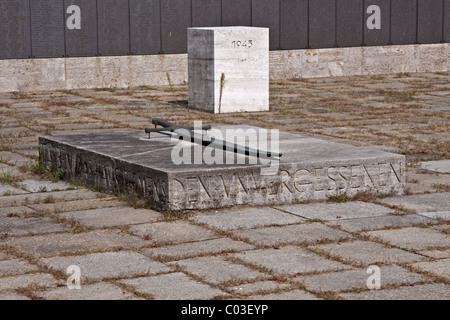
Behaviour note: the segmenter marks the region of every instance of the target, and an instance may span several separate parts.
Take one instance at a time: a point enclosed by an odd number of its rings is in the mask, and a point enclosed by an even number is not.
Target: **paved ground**
[[[283,81],[271,84],[271,111],[267,113],[215,116],[185,109],[187,86],[150,88],[0,94],[0,299],[369,299],[450,299],[450,178],[449,174],[450,144],[450,73],[441,73]],[[359,145],[379,145],[382,149],[407,154],[407,196],[386,198],[364,197],[346,202],[315,203],[270,207],[241,207],[211,211],[161,214],[141,207],[140,202],[130,197],[119,198],[60,181],[58,175],[38,166],[37,139],[40,135],[106,131],[118,128],[144,129],[153,117],[166,118],[183,125],[199,119],[215,125],[247,123],[264,127],[322,135],[323,138]],[[67,288],[69,266],[79,266],[81,274],[81,290]],[[376,275],[380,275],[381,290],[368,288],[377,284]]]

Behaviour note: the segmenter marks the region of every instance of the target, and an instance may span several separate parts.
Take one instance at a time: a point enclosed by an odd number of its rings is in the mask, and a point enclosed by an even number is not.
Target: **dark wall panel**
[[[442,25],[443,21],[443,0],[418,0],[418,33],[417,37],[418,39],[418,43],[437,43],[443,40],[442,30],[443,31]]]
[[[417,0],[392,0],[391,25],[391,40],[393,45],[414,44],[416,41],[416,34],[417,12]]]
[[[221,1],[215,0],[192,0],[192,27],[210,27],[221,26],[221,18],[222,12],[221,5]]]
[[[14,1],[6,0],[0,0],[0,58],[27,58],[31,56],[30,24],[29,1],[27,0],[18,0]]]
[[[67,25],[67,19],[72,16],[72,13],[67,13],[67,8],[72,5],[76,5],[80,7],[81,13],[81,30],[77,29],[70,30],[66,26],[65,36],[66,55],[70,57],[81,56],[94,56],[98,53],[97,50],[97,18],[96,1],[88,0],[64,0],[65,22]]]
[[[162,48],[164,53],[183,53],[187,52],[187,28],[191,26],[191,0],[161,0],[162,20]]]
[[[280,0],[252,0],[252,26],[259,27],[264,27],[269,28],[269,42],[271,50],[278,49],[280,46],[279,36],[280,32]]]
[[[65,27],[63,1],[59,0],[31,0],[31,15],[32,55],[37,58],[50,57],[61,57],[65,55],[64,34]]]
[[[364,0],[364,11],[365,15],[364,24],[364,44],[369,46],[373,46],[388,45],[390,41],[390,0]],[[372,16],[373,12],[367,13],[367,8],[372,5],[375,5],[381,8],[381,29],[369,29],[367,26],[367,20]]]
[[[325,48],[334,47],[336,44],[336,7],[335,0],[310,0],[309,8],[310,6],[309,33],[309,46],[312,48]]]
[[[161,42],[160,38],[161,34],[160,11],[160,0],[134,0],[130,2],[130,32],[131,54],[158,54],[161,50]]]
[[[98,42],[99,54],[104,55],[125,55],[129,53],[129,19],[128,0],[97,0],[98,10]]]
[[[251,26],[251,0],[222,0],[222,26]]]
[[[281,14],[280,29],[280,47],[283,49],[302,49],[307,48],[308,44],[308,0],[281,0],[280,7]]]
[[[450,0],[444,0],[444,23],[443,27],[444,37],[444,42],[450,43]]]
[[[218,26],[253,26],[270,28],[270,50],[341,47],[368,45],[394,45],[450,42],[450,0],[0,0],[0,59],[26,58],[31,57],[41,58],[69,56],[121,55],[134,54],[185,53],[187,48],[187,28],[193,26],[197,27]],[[67,28],[67,19],[73,14],[66,11],[71,4],[81,7],[81,30]],[[368,29],[367,22],[372,13],[367,13],[367,9],[371,4],[381,7],[381,29]]]
[[[337,46],[342,47],[361,46],[363,43],[363,0],[337,0]]]

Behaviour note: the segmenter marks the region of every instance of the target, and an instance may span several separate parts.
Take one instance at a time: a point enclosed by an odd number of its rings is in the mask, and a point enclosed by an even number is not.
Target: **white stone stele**
[[[202,27],[202,28],[188,28],[188,72],[189,94],[189,107],[213,113],[256,112],[269,110],[269,29],[253,27]]]

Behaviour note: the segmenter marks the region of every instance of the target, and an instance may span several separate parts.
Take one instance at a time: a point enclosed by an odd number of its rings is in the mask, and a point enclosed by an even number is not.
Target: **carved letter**
[[[172,193],[171,202],[176,205],[185,203],[186,201],[186,192],[185,187],[181,181],[177,179],[173,179],[171,184],[172,186]]]
[[[187,195],[188,202],[190,203],[194,203],[198,201],[199,199],[199,179],[196,177],[190,177],[186,179],[187,183],[186,191]]]
[[[289,187],[287,183],[291,181],[291,175],[288,171],[284,170],[282,171],[281,172],[281,186],[280,193],[283,193],[284,189],[286,189],[292,194],[294,190],[293,190]]]
[[[207,195],[210,200],[212,198],[209,191],[208,190],[207,186],[206,186],[203,181],[199,176],[199,195],[203,193]]]
[[[337,186],[336,179],[335,180],[335,172],[333,173],[331,174],[334,174],[333,176],[331,175],[330,174],[330,170],[334,170],[335,171],[337,169],[334,167],[329,167],[326,172],[326,176],[328,177],[328,186],[327,190],[332,191],[332,190],[336,190]]]
[[[305,192],[310,189],[312,185],[312,181],[311,172],[305,169],[301,169],[297,171],[296,171],[294,175],[294,188],[299,192]]]
[[[370,182],[372,186],[376,186],[375,185],[374,181],[368,170],[366,166],[363,165],[363,167],[365,175],[366,176],[368,177]],[[365,178],[364,180],[365,185],[369,185],[365,183],[365,181],[367,181]]]
[[[393,164],[392,163],[390,164],[391,170],[398,183],[401,183],[402,175],[402,166],[401,161],[399,164],[399,168],[398,173],[395,169]]]
[[[326,190],[325,189],[324,183],[325,173],[324,168],[314,168],[314,190],[317,192]]]
[[[387,186],[389,184],[390,180],[390,165],[387,163],[380,163],[378,164],[379,172],[379,184],[377,184],[381,187]]]
[[[350,174],[350,170],[346,167],[341,167],[339,170],[339,176],[344,180],[343,187],[338,189],[342,190],[347,189],[348,183],[349,185]]]
[[[357,165],[355,166],[351,166],[350,183],[350,187],[353,188],[359,188],[362,186],[363,178],[361,170],[361,166]]]

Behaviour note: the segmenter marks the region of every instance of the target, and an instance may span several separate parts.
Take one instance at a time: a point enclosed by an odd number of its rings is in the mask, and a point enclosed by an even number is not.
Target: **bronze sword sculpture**
[[[203,134],[199,134],[193,131],[198,128],[191,127],[179,126],[163,120],[155,118],[152,121],[156,128],[146,128],[145,131],[149,135],[154,132],[166,134],[170,132],[170,136],[173,133],[177,134],[179,140],[187,141],[205,146],[212,147],[226,151],[235,152],[233,153],[249,156],[254,156],[258,158],[273,159],[281,158],[283,154],[266,151],[262,151],[257,149],[253,149],[248,147],[225,141],[209,136]],[[206,125],[200,128],[203,130],[211,130],[211,125]],[[163,128],[157,128],[158,125]]]

